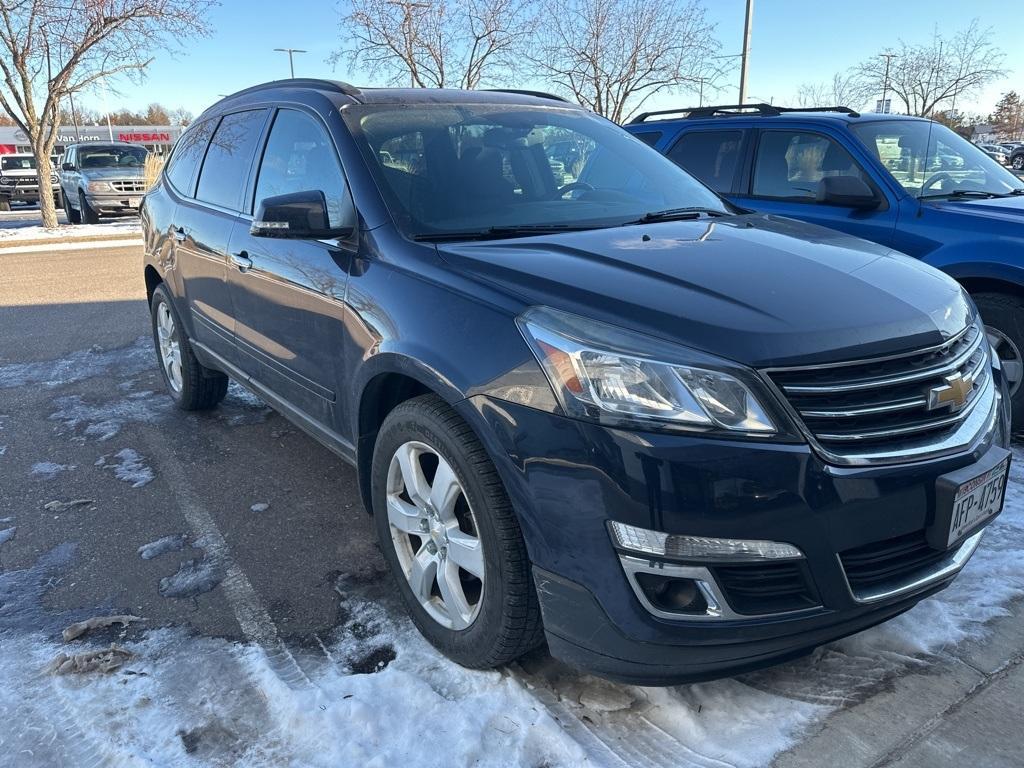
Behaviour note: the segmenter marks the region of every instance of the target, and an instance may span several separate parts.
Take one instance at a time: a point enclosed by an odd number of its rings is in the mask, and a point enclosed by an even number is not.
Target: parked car
[[[1014,171],[1024,171],[1024,145],[1018,145],[1010,154],[1010,158],[1009,163]]]
[[[949,584],[978,546],[984,528],[1000,510],[1009,461],[1008,387],[970,298],[952,278],[890,249],[786,218],[744,214],[606,119],[559,100],[515,93],[361,88],[323,80],[287,80],[247,89],[219,101],[189,126],[142,206],[144,274],[160,368],[171,397],[184,411],[216,407],[233,378],[355,466],[365,508],[373,513],[380,546],[415,625],[440,651],[461,664],[482,669],[509,661],[544,641],[559,659],[611,678],[652,684],[707,678],[767,665],[888,619]],[[558,187],[544,145],[569,136],[585,167],[582,179]],[[396,166],[400,146],[417,152],[416,164]]]
[[[992,158],[1004,166],[1010,165],[1010,155],[1000,144],[983,143],[976,145]]]
[[[35,158],[31,153],[0,154],[0,211],[10,211],[12,202],[32,204],[39,202],[39,189]],[[59,183],[56,171],[51,176],[54,199],[56,205],[60,206]]]
[[[627,128],[735,204],[764,213],[787,216],[839,230],[909,254],[953,276],[971,293],[981,312],[1010,382],[1015,423],[1024,424],[1024,211],[1024,183],[975,146],[939,123],[901,115],[860,114],[848,109],[801,110],[762,105],[740,108],[714,107],[651,113],[638,116]]]
[[[146,187],[143,168],[149,152],[144,146],[122,142],[74,144],[66,148],[61,165],[60,182],[65,213],[70,224],[97,223],[101,216],[137,213]]]

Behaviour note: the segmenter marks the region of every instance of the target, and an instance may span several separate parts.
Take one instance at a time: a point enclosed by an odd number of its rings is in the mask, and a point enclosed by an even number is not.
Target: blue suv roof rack
[[[652,111],[642,113],[633,118],[629,123],[634,124],[646,122],[649,118],[670,115],[679,115],[684,119],[692,119],[716,117],[731,117],[755,114],[762,116],[778,116],[784,113],[797,112],[833,112],[846,114],[852,117],[859,117],[861,113],[844,106],[816,107],[799,107],[795,108],[775,106],[767,103],[751,103],[739,105],[725,105],[682,108]]]
[[[267,82],[238,91],[230,95],[230,97],[283,87],[303,87],[335,92],[344,94],[358,100],[362,93],[359,88],[348,83],[341,81],[316,78],[293,78]]]

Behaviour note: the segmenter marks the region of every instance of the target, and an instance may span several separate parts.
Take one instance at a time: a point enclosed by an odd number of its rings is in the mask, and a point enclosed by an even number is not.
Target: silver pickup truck
[[[31,153],[0,154],[0,211],[10,211],[12,202],[35,203],[39,202],[39,189],[35,158]],[[59,181],[56,171],[51,176],[51,190],[54,196],[55,204],[59,205]],[[52,158],[53,166],[56,169],[56,158]]]
[[[148,151],[144,146],[119,142],[73,144],[66,149],[61,166],[60,181],[65,213],[70,224],[96,223],[101,215],[137,213],[145,190],[144,166]]]

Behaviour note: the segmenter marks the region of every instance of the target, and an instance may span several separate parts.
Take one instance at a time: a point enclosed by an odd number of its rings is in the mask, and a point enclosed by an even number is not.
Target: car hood
[[[825,229],[778,217],[750,215],[711,220],[673,222],[504,240],[439,245],[440,256],[463,274],[499,287],[531,305],[545,305],[637,330],[756,367],[839,361],[899,352],[939,344],[964,328],[974,310],[955,281],[918,261],[876,245]]]
[[[128,167],[92,168],[80,170],[81,175],[91,180],[136,179],[143,178],[144,170],[141,166],[131,166]]]
[[[981,198],[950,200],[932,203],[937,209],[947,213],[970,215],[1013,222],[1017,225],[1024,220],[1024,194],[1010,197],[987,199]]]

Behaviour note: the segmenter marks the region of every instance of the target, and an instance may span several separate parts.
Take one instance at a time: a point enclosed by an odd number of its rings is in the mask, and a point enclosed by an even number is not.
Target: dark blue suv
[[[472,668],[499,665],[546,641],[554,655],[600,675],[652,684],[707,678],[773,663],[894,616],[950,582],[978,547],[985,527],[1001,509],[1010,458],[1006,382],[970,298],[952,278],[889,249],[788,219],[743,214],[620,127],[563,101],[523,93],[364,89],[330,81],[289,79],[228,96],[199,117],[178,142],[158,183],[144,198],[145,277],[158,357],[170,396],[186,411],[216,407],[232,377],[356,466],[365,507],[374,515],[380,546],[415,624],[445,655]]]
[[[1024,182],[982,150],[941,124],[905,115],[861,114],[844,107],[791,109],[761,104],[647,112],[638,116],[626,129],[663,153],[713,189],[746,209],[796,218],[864,238],[918,258],[956,278],[969,291],[982,314],[1010,385],[1014,424],[1024,422]]]

